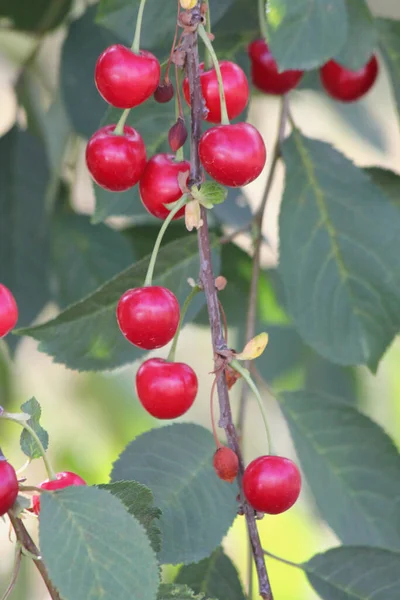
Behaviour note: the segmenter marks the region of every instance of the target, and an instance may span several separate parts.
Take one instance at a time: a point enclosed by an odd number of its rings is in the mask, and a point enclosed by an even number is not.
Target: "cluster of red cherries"
[[[182,197],[180,177],[183,172],[189,174],[190,164],[185,160],[179,160],[172,154],[157,154],[147,161],[145,144],[139,133],[131,126],[106,125],[94,134],[87,145],[86,158],[88,169],[97,184],[110,191],[124,191],[139,183],[141,201],[150,213],[161,220],[169,215],[168,207]],[[232,187],[243,186],[256,179],[265,165],[266,151],[262,136],[249,123],[221,124],[221,103],[216,69],[206,70],[201,64],[201,86],[205,105],[204,120],[217,125],[205,131],[200,141],[199,154],[204,170],[218,183]],[[155,56],[144,50],[137,53],[121,45],[114,45],[103,52],[96,64],[95,81],[100,94],[112,106],[127,110],[139,105],[152,96],[159,102],[170,101],[175,93],[171,83],[160,82],[161,68]],[[152,350],[163,347],[175,337],[180,323],[180,308],[176,296],[167,288],[149,285],[126,291],[117,304],[117,320],[121,331],[128,341],[141,349]],[[174,419],[184,414],[193,405],[198,389],[197,375],[189,365],[152,357],[142,364],[136,375],[137,395],[144,408],[158,419]],[[296,502],[301,490],[301,477],[297,467],[290,459],[269,455],[256,458],[244,469],[243,490],[249,504],[257,511],[277,515],[287,510]],[[362,69],[352,72],[331,59],[320,70],[321,82],[328,94],[341,102],[354,102],[370,91],[378,75],[378,62],[374,55]],[[303,75],[299,70],[279,72],[275,61],[265,41],[260,39],[250,43],[251,75],[254,86],[265,93],[279,95],[287,93],[298,85]],[[239,66],[229,61],[220,61],[220,67],[229,119],[236,119],[246,107],[249,97],[249,87],[245,74]],[[15,470],[0,452],[0,517],[11,509],[18,495],[18,480]],[[16,325],[18,318],[17,304],[10,290],[0,283],[0,338],[6,336]],[[238,456],[229,448],[220,445],[214,455],[214,469],[221,479],[231,482],[237,477],[239,468]],[[76,473],[60,472],[53,479],[42,482],[38,487],[45,490],[55,490],[74,485],[87,485]],[[180,143],[170,135],[171,149],[175,152],[185,141],[184,134]],[[38,515],[40,511],[40,498],[35,494],[31,511]],[[185,79],[182,86],[185,99],[190,104],[189,81]],[[184,206],[173,218],[178,219],[184,215]]]

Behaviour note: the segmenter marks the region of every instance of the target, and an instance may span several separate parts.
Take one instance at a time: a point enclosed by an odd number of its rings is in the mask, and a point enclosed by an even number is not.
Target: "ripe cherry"
[[[234,119],[244,110],[248,102],[249,96],[249,88],[246,76],[243,70],[235,63],[228,61],[220,61],[220,66],[224,89],[228,115],[229,119]],[[200,77],[202,93],[208,113],[204,120],[213,123],[221,123],[221,110],[218,81],[215,68],[205,71],[203,62],[200,66],[201,73]],[[185,78],[183,85],[183,90],[186,101],[190,106],[190,91],[188,78]]]
[[[145,409],[153,416],[159,419],[174,419],[184,414],[192,405],[197,394],[198,386],[197,376],[191,367],[183,363],[168,362],[159,358],[153,358],[144,362],[139,369],[136,376],[136,387],[138,398]]]
[[[174,336],[178,326],[180,315],[180,308],[176,296],[167,288],[159,286],[148,286],[140,288],[134,288],[127,291],[121,296],[117,306],[117,319],[121,332],[134,345],[147,350],[159,348],[167,344]]]
[[[10,510],[16,500],[18,493],[18,482],[15,470],[7,461],[5,457],[0,453],[0,516],[2,516]]]
[[[199,155],[204,168],[211,177],[223,185],[237,187],[245,185],[256,179],[260,174],[266,162],[266,150],[264,142],[259,132],[251,125],[246,123],[216,126],[208,130],[202,135],[199,145]]]
[[[140,196],[143,203],[150,214],[160,219],[165,219],[170,212],[164,205],[177,201],[183,195],[179,185],[178,174],[188,172],[189,176],[190,165],[189,161],[176,161],[174,155],[170,154],[155,154],[147,163],[144,171],[139,183]],[[185,210],[184,206],[173,218],[178,219],[184,215]]]
[[[234,481],[238,473],[239,465],[238,457],[236,453],[231,449],[225,446],[220,446],[216,451],[213,458],[213,465],[216,473],[219,478],[230,483]]]
[[[326,63],[320,70],[320,76],[322,84],[327,93],[335,99],[344,102],[351,102],[359,100],[362,97],[371,89],[377,78],[379,67],[377,59],[374,54],[367,64],[359,70],[355,71],[349,70],[332,60]]]
[[[284,94],[295,88],[298,84],[303,76],[304,72],[300,70],[288,70],[283,72],[279,72],[276,62],[270,51],[268,46],[263,39],[257,39],[249,45],[248,51],[251,61],[251,75],[252,81],[255,87],[264,92],[269,94],[280,95]]]
[[[142,50],[137,54],[130,49],[120,44],[109,46],[98,58],[95,69],[95,82],[99,92],[106,102],[117,108],[128,109],[139,105],[147,100],[155,91],[158,86],[160,77],[160,65],[157,59],[152,53]]]
[[[146,149],[142,138],[136,130],[128,126],[124,126],[124,135],[114,134],[115,125],[107,125],[96,132],[90,139],[86,148],[86,161],[88,169],[95,182],[102,187],[110,191],[124,191],[135,185],[140,179],[146,164]]]
[[[85,481],[78,475],[74,473],[70,472],[61,472],[56,474],[56,480],[46,480],[38,485],[39,488],[47,490],[56,490],[65,488],[71,486],[78,486],[87,485]],[[32,509],[35,514],[39,516],[40,508],[40,497],[36,495],[32,497],[33,504]]]
[[[18,318],[18,308],[15,300],[13,295],[9,289],[4,285],[0,283],[0,338],[6,336],[15,326],[17,322]]]
[[[296,501],[300,493],[301,487],[301,478],[300,473],[296,465],[289,459],[277,456],[268,455],[259,457],[250,463],[245,470],[243,480],[243,490],[246,498],[249,503],[255,510],[270,514],[279,514],[288,510]]]

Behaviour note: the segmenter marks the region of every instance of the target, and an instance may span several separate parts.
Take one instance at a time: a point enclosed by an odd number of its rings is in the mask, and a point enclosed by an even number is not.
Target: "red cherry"
[[[70,472],[61,472],[56,474],[56,480],[46,480],[38,485],[39,488],[47,490],[56,490],[65,488],[71,486],[78,486],[87,485],[85,481],[78,475],[74,473]],[[40,497],[36,495],[32,497],[33,505],[33,512],[37,515],[39,515],[40,509]]]
[[[175,334],[178,326],[180,315],[180,308],[176,297],[169,289],[159,286],[146,286],[146,287],[130,289],[121,296],[117,308],[117,319],[121,332],[134,345],[147,350],[159,348],[171,341]]]
[[[6,514],[12,507],[18,495],[18,482],[15,470],[7,461],[4,456],[0,456],[0,516]]]
[[[344,102],[352,102],[358,100],[362,97],[371,89],[377,78],[379,66],[376,56],[374,54],[367,64],[359,70],[355,71],[349,70],[332,60],[326,63],[320,70],[320,76],[322,84],[328,94],[337,100]]]
[[[249,45],[248,51],[251,61],[251,75],[254,86],[265,93],[277,95],[282,95],[295,88],[298,84],[303,76],[304,72],[300,70],[288,70],[283,72],[279,72],[276,62],[270,51],[268,46],[263,39],[257,39]]]
[[[239,466],[239,462],[237,454],[231,449],[222,445],[221,447],[216,450],[213,459],[213,465],[216,473],[219,478],[232,484],[238,474]]]
[[[237,187],[245,185],[256,179],[260,174],[266,162],[266,150],[264,142],[259,132],[251,125],[247,123],[238,123],[240,124],[222,125],[211,128],[202,135],[199,145],[199,155],[204,168],[211,177],[223,185]]]
[[[224,89],[228,115],[229,119],[234,119],[244,110],[248,102],[249,96],[249,88],[246,76],[243,70],[235,63],[228,61],[220,61],[220,66]],[[200,77],[202,93],[207,108],[209,112],[205,120],[212,123],[221,123],[221,111],[218,81],[215,68],[205,71],[203,62],[200,66],[201,73]],[[190,105],[190,90],[188,78],[185,78],[183,85],[183,91],[186,102]]]
[[[168,362],[159,358],[153,358],[144,362],[139,369],[136,376],[136,388],[138,397],[145,410],[158,419],[174,419],[184,414],[192,405],[197,394],[198,386],[197,376],[191,367],[183,363]]]
[[[142,50],[137,54],[130,49],[120,44],[116,44],[107,48],[98,58],[95,69],[95,82],[99,92],[106,102],[117,108],[128,109],[139,105],[147,100],[155,91],[158,86],[160,77],[160,65],[157,59],[152,53]]]
[[[279,514],[288,510],[296,501],[300,493],[301,487],[301,478],[300,473],[296,465],[289,459],[277,456],[268,455],[259,457],[251,462],[245,470],[243,480],[243,490],[248,502],[255,510],[270,514]]]
[[[113,134],[116,125],[107,125],[96,132],[90,139],[86,148],[86,161],[89,172],[96,183],[107,190],[117,192],[127,190],[138,182],[144,170],[146,162],[146,149],[142,138],[136,130],[128,126],[124,126],[124,135]]]
[[[140,196],[143,203],[150,214],[160,219],[165,219],[170,212],[164,205],[177,201],[183,195],[179,185],[178,177],[179,173],[190,172],[190,165],[189,161],[176,161],[174,155],[170,154],[156,154],[147,163],[139,184]],[[178,219],[184,215],[185,210],[184,206],[173,218]]]
[[[5,336],[13,329],[17,322],[18,318],[18,308],[15,300],[13,295],[9,289],[4,285],[0,283],[0,338]]]

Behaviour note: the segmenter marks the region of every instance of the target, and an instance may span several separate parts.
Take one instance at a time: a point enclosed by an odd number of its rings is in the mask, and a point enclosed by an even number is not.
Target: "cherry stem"
[[[210,4],[210,0],[207,0],[207,11],[206,24],[206,28],[207,34],[211,34],[211,23]],[[205,56],[204,58],[204,62],[205,70],[210,70],[212,67],[212,58],[210,53],[207,47],[206,48]]]
[[[169,72],[173,55],[174,53],[177,39],[179,26],[178,19],[180,11],[180,0],[177,0],[178,4],[177,5],[177,19],[174,37],[169,57],[167,61],[167,64],[164,76],[164,81],[168,82],[169,80]]]
[[[178,341],[180,333],[183,323],[185,315],[190,304],[193,299],[202,289],[200,286],[196,285],[191,291],[185,300],[180,312],[180,319],[178,325],[177,330],[173,339],[172,345],[170,351],[168,355],[167,360],[173,362],[175,359],[175,355]]]
[[[146,0],[141,0],[139,7],[136,24],[134,39],[131,48],[135,54],[139,54],[140,50],[140,39],[142,22],[144,9]]]
[[[181,87],[181,80],[179,71],[177,66],[175,63],[175,76],[176,84],[175,105],[175,109],[176,121],[180,118],[184,120],[180,89]],[[182,145],[176,152],[175,157],[176,161],[183,161],[184,157],[184,151]]]
[[[263,553],[268,557],[280,562],[288,566],[299,569],[303,570],[303,566],[301,564],[295,563],[293,562],[278,556],[264,549],[263,548]]]
[[[226,102],[223,84],[222,76],[219,63],[211,42],[205,29],[203,25],[199,24],[198,28],[198,32],[211,57],[217,76],[219,89],[221,109],[221,124],[229,125],[230,123],[227,111]]]
[[[258,404],[263,420],[267,436],[268,454],[270,454],[272,450],[272,446],[270,433],[268,423],[268,419],[264,405],[261,396],[257,387],[251,377],[249,370],[242,366],[238,360],[234,359],[228,364],[241,375],[255,395]]]
[[[228,327],[226,315],[225,311],[221,302],[219,298],[218,299],[218,303],[224,329],[224,338],[227,345],[228,343]]]
[[[258,15],[260,31],[266,42],[268,38],[267,20],[266,17],[266,4],[265,0],[258,0]]]
[[[113,132],[114,135],[124,135],[124,127],[129,114],[131,109],[125,109],[121,115],[121,116]]]
[[[218,438],[216,428],[214,413],[214,399],[215,391],[217,380],[218,375],[214,378],[210,394],[210,414],[211,418],[212,430],[216,445],[217,449],[221,448],[221,444]]]
[[[173,218],[186,203],[187,203],[188,199],[185,193],[177,202],[175,206],[173,207],[164,221],[161,227],[154,245],[149,264],[146,276],[144,283],[144,286],[151,286],[154,272],[154,270],[158,253],[164,234]]]
[[[45,450],[42,444],[40,439],[32,427],[28,424],[26,420],[22,420],[12,413],[5,412],[0,416],[9,420],[22,426],[31,436],[34,440],[38,447],[45,465],[46,471],[50,480],[56,480],[56,476],[55,472],[52,467]]]
[[[13,567],[12,576],[9,584],[4,594],[0,600],[7,600],[11,594],[15,587],[20,569],[21,564],[22,554],[21,546],[17,544],[15,550],[15,555]]]

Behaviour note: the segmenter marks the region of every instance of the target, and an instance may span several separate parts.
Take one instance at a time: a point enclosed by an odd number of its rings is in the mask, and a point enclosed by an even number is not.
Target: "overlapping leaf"
[[[389,71],[390,77],[398,112],[400,113],[400,21],[385,19],[378,19],[377,23],[379,30],[379,36],[380,46],[382,51]]]
[[[347,39],[344,45],[335,59],[341,64],[352,70],[357,70],[362,68],[370,58],[378,43],[378,35],[374,19],[368,6],[365,0],[346,0],[346,6],[348,18],[348,26]]]
[[[31,398],[30,400],[21,405],[21,410],[31,416],[27,424],[34,430],[40,441],[45,451],[48,447],[49,437],[47,431],[43,429],[40,423],[41,413],[41,408],[39,403],[35,398]],[[22,430],[20,440],[20,445],[23,452],[31,459],[39,458],[43,455],[36,441],[26,429]]]

